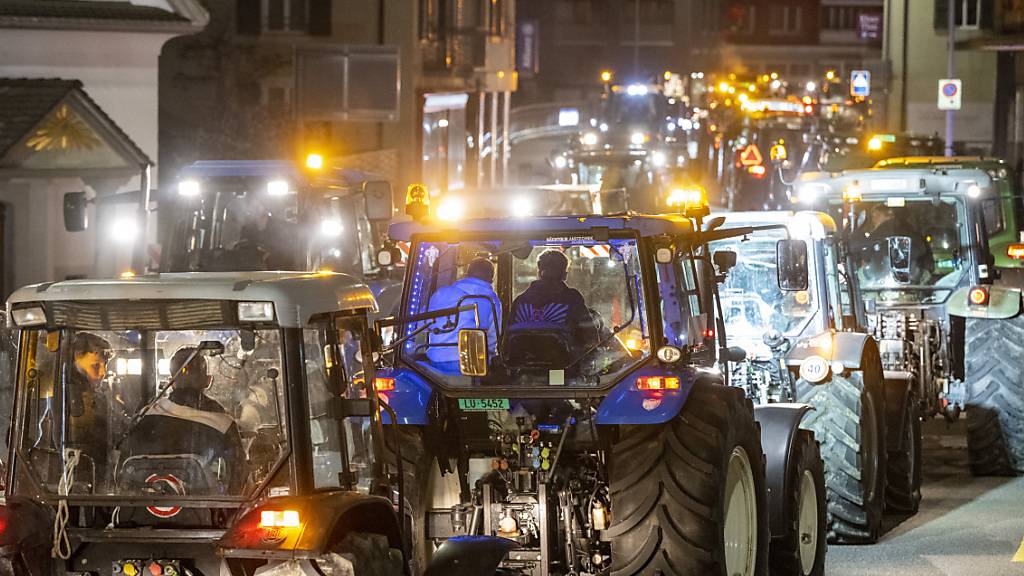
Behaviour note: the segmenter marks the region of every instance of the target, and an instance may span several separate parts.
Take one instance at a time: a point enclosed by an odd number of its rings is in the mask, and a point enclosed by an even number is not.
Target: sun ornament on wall
[[[101,145],[100,139],[86,123],[69,109],[66,104],[62,104],[57,110],[41,123],[34,133],[26,142],[26,146],[37,152],[49,150],[91,150]]]

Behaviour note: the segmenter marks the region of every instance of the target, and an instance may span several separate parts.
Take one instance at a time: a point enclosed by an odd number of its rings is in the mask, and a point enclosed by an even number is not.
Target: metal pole
[[[508,168],[511,151],[511,144],[509,140],[509,131],[510,109],[511,91],[505,91],[504,94],[502,128],[502,163],[501,180],[502,186],[508,186]]]
[[[948,38],[947,71],[947,78],[953,79],[956,73],[955,66],[955,33],[956,29],[955,20],[955,12],[956,6],[960,5],[959,0],[948,0]],[[946,110],[945,138],[945,156],[949,157],[953,157],[954,131],[954,110]]]
[[[497,182],[497,133],[498,127],[497,123],[498,119],[498,99],[499,93],[496,91],[491,93],[491,104],[490,149],[490,188],[495,189]]]
[[[634,18],[635,16],[634,25],[634,50],[633,59],[634,75],[639,77],[639,48],[640,26],[640,0],[634,0],[635,11]]]
[[[486,103],[486,94],[481,91],[478,95],[477,131],[476,140],[477,162],[477,170],[475,184],[477,188],[481,187],[483,183],[484,171],[484,155],[483,151],[484,143],[485,125]]]

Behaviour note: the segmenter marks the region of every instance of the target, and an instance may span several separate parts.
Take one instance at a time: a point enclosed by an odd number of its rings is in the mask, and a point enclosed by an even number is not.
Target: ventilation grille
[[[118,330],[195,329],[217,327],[233,324],[234,314],[229,302],[189,300],[185,301],[135,302],[54,302],[48,304],[51,319],[55,325],[96,330]]]

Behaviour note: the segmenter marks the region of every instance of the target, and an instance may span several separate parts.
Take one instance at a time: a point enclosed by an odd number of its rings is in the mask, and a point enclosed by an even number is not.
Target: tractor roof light
[[[636,146],[641,146],[646,142],[648,138],[646,134],[642,132],[633,132],[630,137],[630,143]]]
[[[873,151],[877,151],[881,150],[882,146],[882,140],[878,136],[874,136],[868,140],[867,146],[868,150]]]
[[[969,182],[966,187],[966,194],[969,198],[974,199],[979,198],[982,193],[982,188],[978,184],[974,182]]]
[[[449,222],[454,222],[460,220],[464,217],[466,209],[465,201],[461,198],[456,196],[447,196],[440,201],[437,208],[436,215],[437,219]]]
[[[710,213],[709,204],[706,190],[702,186],[696,185],[696,186],[673,188],[666,198],[666,204],[670,207],[679,210],[685,217],[701,217]]]
[[[183,197],[195,197],[200,195],[201,189],[199,182],[193,179],[189,179],[178,182],[178,194]]]
[[[425,218],[429,212],[430,198],[427,188],[421,184],[411,184],[407,189],[405,208],[406,214],[417,220]]]
[[[15,326],[20,327],[38,326],[46,324],[47,319],[44,309],[40,306],[31,306],[33,307],[18,308],[11,310],[11,318]]]
[[[598,144],[599,140],[598,134],[594,132],[587,132],[582,136],[581,141],[583,145],[588,146],[595,146]]]
[[[603,70],[600,74],[600,78],[602,82],[606,84],[611,82],[613,78],[613,73],[608,70]]]
[[[863,198],[863,191],[858,181],[855,180],[843,190],[843,200],[847,202],[860,202]]]
[[[238,319],[242,322],[272,322],[274,319],[274,306],[272,302],[266,301],[244,301],[238,303]]]
[[[322,154],[317,153],[313,152],[306,155],[305,163],[306,169],[315,170],[319,171],[323,169],[324,163],[324,159]]]
[[[290,187],[288,181],[279,179],[268,181],[267,186],[267,193],[271,196],[286,196],[290,191]]]

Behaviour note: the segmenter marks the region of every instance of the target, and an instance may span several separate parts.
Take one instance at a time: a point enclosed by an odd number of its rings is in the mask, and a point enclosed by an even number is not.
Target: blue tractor
[[[461,222],[411,221],[391,225],[391,239],[411,243],[399,316],[376,322],[386,342],[374,385],[388,414],[383,417],[392,470],[402,462],[401,480],[415,574],[440,544],[456,537],[497,536],[512,542],[499,572],[541,576],[579,574],[660,574],[767,575],[770,561],[782,573],[795,573],[804,553],[811,566],[824,560],[824,501],[807,510],[787,505],[798,491],[801,476],[793,473],[793,455],[805,406],[792,404],[755,407],[740,388],[728,386],[726,363],[743,360],[746,352],[726,346],[718,290],[736,253],[708,251],[708,242],[754,233],[759,227],[720,229],[702,225],[707,203],[696,203],[681,215],[647,216],[638,215],[465,220]],[[779,269],[793,275],[783,283],[796,288],[807,278],[805,245],[781,241]],[[813,534],[797,534],[800,513],[815,517]],[[822,546],[799,546],[811,538]]]

